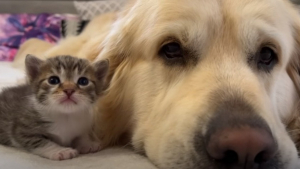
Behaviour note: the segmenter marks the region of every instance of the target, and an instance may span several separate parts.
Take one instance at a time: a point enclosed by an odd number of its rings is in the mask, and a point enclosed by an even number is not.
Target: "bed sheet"
[[[16,85],[21,82],[24,81],[25,76],[25,72],[23,72],[20,70],[12,67],[11,64],[13,63],[9,62],[0,62],[0,91],[5,87]]]

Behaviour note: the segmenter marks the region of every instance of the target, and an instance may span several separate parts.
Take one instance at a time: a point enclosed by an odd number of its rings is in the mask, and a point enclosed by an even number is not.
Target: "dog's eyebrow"
[[[240,28],[241,32],[239,35],[240,39],[239,39],[248,52],[256,52],[256,50],[263,44],[267,44],[265,43],[271,44],[276,48],[278,48],[283,45],[284,47],[284,44],[279,44],[286,38],[281,34],[280,33],[281,31],[273,25],[262,21],[263,20],[257,20],[253,21],[258,23],[257,24],[253,24],[252,22],[247,23],[247,22],[243,24],[244,25]]]

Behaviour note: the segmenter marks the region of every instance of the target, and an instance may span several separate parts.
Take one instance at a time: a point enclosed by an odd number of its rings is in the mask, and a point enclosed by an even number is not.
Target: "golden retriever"
[[[285,127],[299,127],[298,103],[299,99],[300,23],[298,12],[288,0],[146,0],[131,0],[123,11],[117,14],[108,14],[92,21],[83,34],[66,40],[45,52],[44,56],[53,56],[59,54],[70,54],[95,60],[108,58],[111,64],[106,93],[96,108],[96,131],[105,146],[111,146],[127,139],[136,151],[144,154],[156,165],[162,169],[251,169],[296,169],[300,168],[296,147]],[[100,19],[107,19],[105,24],[96,21]],[[300,132],[296,136],[292,134],[296,143]]]

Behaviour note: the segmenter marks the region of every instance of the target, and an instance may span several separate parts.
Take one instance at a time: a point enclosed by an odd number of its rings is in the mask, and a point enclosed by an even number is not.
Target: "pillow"
[[[78,19],[76,20],[62,20],[61,23],[61,34],[62,38],[65,38],[69,36],[75,36],[80,34],[88,23],[89,23],[89,20],[82,20]]]
[[[40,14],[36,15],[30,14],[1,14],[0,17],[0,60],[11,61],[16,53],[19,47],[22,43],[28,39],[33,38],[37,38],[45,40],[51,43],[56,42],[60,36],[59,27],[61,16],[48,14]]]
[[[103,0],[101,1],[74,1],[74,4],[76,9],[83,20],[90,20],[97,15],[103,14],[104,13],[117,11],[121,9],[124,4],[127,0]]]
[[[61,37],[61,32],[60,34],[61,26],[61,21],[64,20],[73,19],[79,18],[74,15],[51,14],[43,13],[41,14],[0,14],[0,61],[12,61],[20,45],[27,40],[31,38],[38,38],[46,41],[52,43],[56,43]]]

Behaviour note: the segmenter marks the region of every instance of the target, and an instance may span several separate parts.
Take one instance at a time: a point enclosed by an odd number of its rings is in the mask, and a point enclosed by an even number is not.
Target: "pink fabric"
[[[16,54],[18,49],[22,43],[31,38],[38,38],[46,41],[52,43],[56,43],[60,39],[61,35],[60,31],[61,25],[61,21],[68,18],[69,15],[65,15],[49,14],[43,13],[45,14],[36,14],[38,15],[30,14],[0,14],[0,61],[13,61],[14,57]]]

